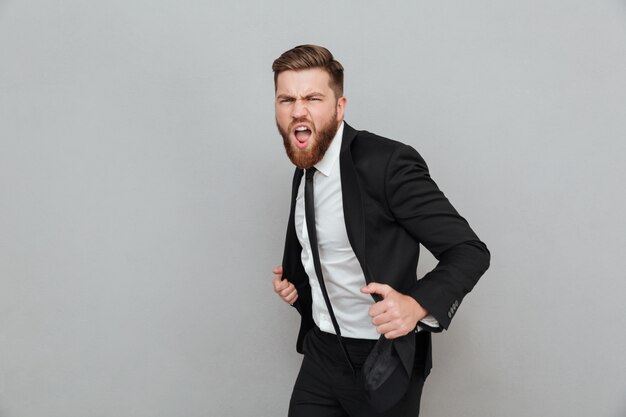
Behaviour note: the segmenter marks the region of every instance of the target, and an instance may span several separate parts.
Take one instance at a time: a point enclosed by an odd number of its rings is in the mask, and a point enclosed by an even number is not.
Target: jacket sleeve
[[[438,261],[437,266],[414,284],[408,293],[434,317],[444,329],[447,329],[465,295],[470,292],[481,276],[488,268],[490,260],[490,253],[484,243],[480,241],[465,219],[458,213],[431,178],[426,164],[416,150],[403,144],[390,157],[386,170],[386,197],[389,209],[399,224],[418,242],[431,252]]]

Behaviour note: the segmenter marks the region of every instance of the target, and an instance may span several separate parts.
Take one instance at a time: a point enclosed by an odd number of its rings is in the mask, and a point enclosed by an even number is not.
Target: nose
[[[306,116],[308,112],[305,104],[303,100],[295,100],[293,105],[292,108],[291,116],[295,119],[301,118]]]

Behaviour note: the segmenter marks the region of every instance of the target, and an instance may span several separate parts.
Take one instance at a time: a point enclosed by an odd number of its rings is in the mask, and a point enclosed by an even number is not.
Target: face
[[[276,91],[275,110],[277,127],[283,138],[285,148],[288,156],[295,165],[305,169],[311,167],[321,160],[333,139],[344,115],[346,101],[345,97],[336,98],[334,93],[330,86],[330,76],[325,70],[317,68],[295,71],[290,70],[282,72],[278,75],[276,82]]]

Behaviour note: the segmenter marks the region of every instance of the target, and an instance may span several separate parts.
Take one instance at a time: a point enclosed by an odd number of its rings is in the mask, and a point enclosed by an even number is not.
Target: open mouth
[[[296,146],[301,149],[306,147],[311,136],[312,132],[308,127],[304,126],[299,126],[294,129],[294,134],[296,141]]]

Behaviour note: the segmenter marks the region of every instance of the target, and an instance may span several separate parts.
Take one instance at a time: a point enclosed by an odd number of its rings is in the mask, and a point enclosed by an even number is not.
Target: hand
[[[413,298],[403,294],[395,290],[387,284],[371,283],[361,289],[362,293],[370,294],[374,293],[379,294],[385,299],[374,304],[369,310],[369,314],[372,318],[372,322],[376,327],[378,333],[382,334],[388,339],[394,339],[403,336],[407,334],[415,329],[418,321],[425,317],[429,313]]]
[[[298,294],[296,289],[294,285],[286,279],[282,279],[283,270],[282,265],[274,268],[272,271],[275,275],[272,281],[274,286],[274,290],[287,304],[293,305],[298,298]]]

